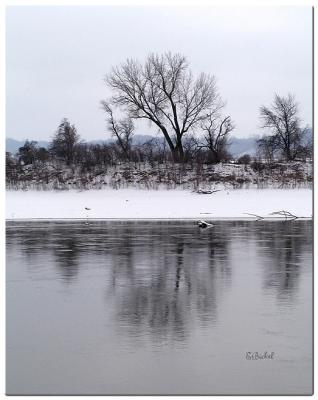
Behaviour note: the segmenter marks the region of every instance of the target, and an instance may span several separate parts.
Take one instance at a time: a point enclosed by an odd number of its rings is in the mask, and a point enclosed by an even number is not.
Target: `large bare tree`
[[[274,150],[281,152],[288,162],[296,158],[300,150],[303,136],[303,130],[299,127],[300,122],[298,114],[298,107],[294,97],[290,94],[286,97],[280,96],[276,94],[273,103],[270,107],[261,106],[260,110],[260,114],[262,122],[262,128],[271,129],[271,139],[266,141],[262,140],[261,145],[268,143],[276,148]]]
[[[147,119],[162,132],[176,161],[183,160],[184,154],[182,142],[183,136],[205,119],[210,110],[218,107],[220,100],[214,77],[210,75],[202,73],[195,79],[192,74],[186,58],[179,54],[166,53],[162,55],[150,54],[143,65],[135,60],[129,59],[121,65],[113,68],[105,80],[108,86],[113,92],[111,103],[125,110],[132,119]]]

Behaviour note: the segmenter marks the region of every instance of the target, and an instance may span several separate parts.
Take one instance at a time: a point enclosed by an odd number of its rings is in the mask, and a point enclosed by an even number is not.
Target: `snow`
[[[76,191],[6,191],[6,219],[35,219],[39,218],[50,219],[89,218],[112,219],[116,218],[123,219],[140,219],[147,218],[166,219],[190,219],[237,218],[241,219],[250,217],[244,213],[257,214],[267,218],[271,212],[286,210],[299,217],[312,218],[312,191],[308,189],[241,189],[223,190],[210,194],[198,194],[194,192],[182,190],[148,190],[126,189],[115,190],[109,189],[98,190]],[[85,207],[91,208],[86,212]]]

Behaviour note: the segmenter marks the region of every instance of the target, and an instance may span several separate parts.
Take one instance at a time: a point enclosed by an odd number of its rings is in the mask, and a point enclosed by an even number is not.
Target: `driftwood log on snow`
[[[211,194],[215,193],[219,191],[221,191],[221,189],[217,190],[212,190],[214,191],[208,190],[202,190],[200,189],[196,191],[196,193],[201,194]]]

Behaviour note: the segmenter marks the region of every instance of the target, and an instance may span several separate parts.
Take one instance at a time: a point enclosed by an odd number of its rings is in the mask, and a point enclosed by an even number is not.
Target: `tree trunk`
[[[285,152],[286,154],[286,160],[288,161],[292,161],[293,159],[290,149],[290,148],[287,147]]]
[[[179,157],[179,161],[182,162],[184,161],[184,152],[183,147],[181,141],[177,144],[177,146]]]
[[[179,152],[177,147],[175,147],[171,150],[173,161],[175,162],[179,162]]]
[[[181,163],[184,162],[184,151],[182,145],[177,145],[172,149],[172,153],[173,161],[177,163]]]

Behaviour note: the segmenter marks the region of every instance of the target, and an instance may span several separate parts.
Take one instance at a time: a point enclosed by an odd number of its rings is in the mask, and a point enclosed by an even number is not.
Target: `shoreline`
[[[26,218],[6,219],[5,222],[74,222],[122,222],[132,222],[136,221],[147,222],[155,222],[153,221],[162,222],[196,222],[199,218],[190,217],[180,218],[170,218],[165,218],[88,218],[90,219],[82,218]],[[235,221],[258,222],[277,222],[306,221],[310,221],[313,219],[310,217],[285,218],[283,217],[266,217],[262,219],[243,217],[221,217],[207,218],[203,216],[204,217],[200,217],[206,221]]]

